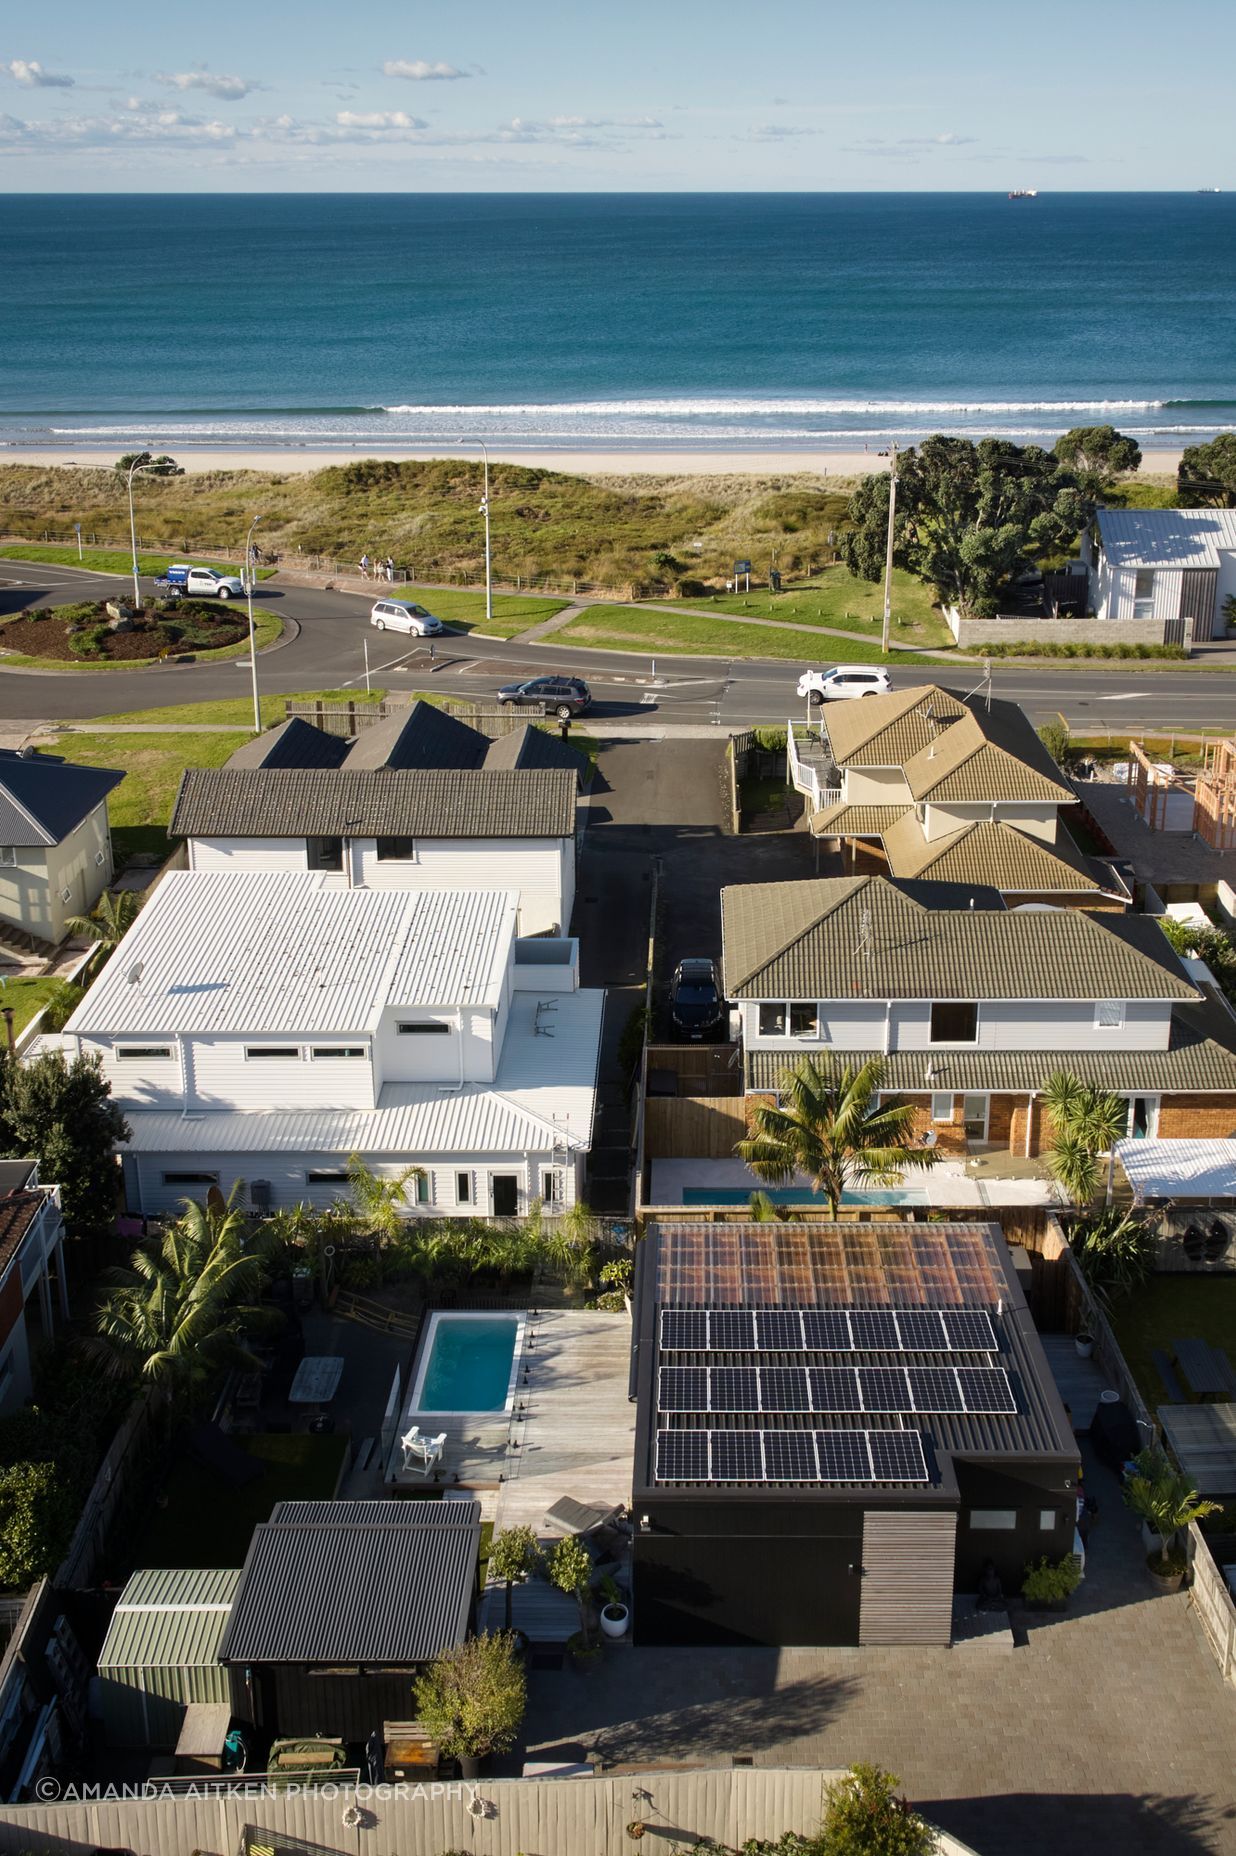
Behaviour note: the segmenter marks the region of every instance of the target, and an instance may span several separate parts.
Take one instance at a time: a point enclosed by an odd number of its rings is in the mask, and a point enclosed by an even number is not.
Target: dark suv
[[[708,958],[686,958],[675,969],[671,982],[669,997],[671,1019],[675,1030],[692,1041],[718,1037],[725,1031],[727,1012],[715,963]]]
[[[561,719],[566,719],[583,713],[590,708],[592,699],[588,686],[582,679],[562,677],[539,677],[524,682],[509,684],[500,688],[497,694],[498,704],[544,704],[549,712]]]

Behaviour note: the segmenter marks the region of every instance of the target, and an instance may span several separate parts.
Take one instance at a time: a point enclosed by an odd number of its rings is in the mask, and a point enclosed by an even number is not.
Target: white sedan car
[[[845,665],[825,670],[807,670],[796,685],[799,698],[809,698],[813,704],[819,705],[827,701],[858,698],[874,695],[890,693],[892,687],[889,672],[883,668]]]
[[[439,635],[444,629],[442,621],[418,604],[391,600],[380,600],[374,604],[371,613],[370,623],[379,630],[391,630],[419,636]]]

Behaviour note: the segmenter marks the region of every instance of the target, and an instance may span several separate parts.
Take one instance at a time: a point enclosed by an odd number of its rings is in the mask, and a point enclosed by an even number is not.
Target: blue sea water
[[[477,436],[535,448],[848,448],[940,430],[1047,438],[1072,424],[1109,420],[1163,446],[1198,440],[1236,423],[1236,195],[1068,193],[1012,202],[1000,194],[10,196],[0,202],[6,288],[0,294],[0,443],[112,449],[132,443],[362,448],[445,444]]]

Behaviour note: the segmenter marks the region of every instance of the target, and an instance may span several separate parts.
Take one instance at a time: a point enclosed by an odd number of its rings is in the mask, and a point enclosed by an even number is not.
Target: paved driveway
[[[986,1856],[1089,1856],[1108,1849],[1125,1856],[1183,1856],[1189,1851],[1236,1852],[1236,1692],[1224,1687],[1185,1595],[1161,1597],[1147,1591],[1138,1532],[1111,1476],[1088,1463],[1087,1484],[1101,1502],[1084,1585],[1067,1617],[1020,1616],[1017,1648],[744,1651],[611,1648],[599,1670],[588,1675],[536,1673],[532,1680],[530,1757],[556,1746],[596,1747],[608,1767],[728,1764],[736,1753],[763,1765],[845,1766],[862,1758],[889,1766],[930,1817]]]

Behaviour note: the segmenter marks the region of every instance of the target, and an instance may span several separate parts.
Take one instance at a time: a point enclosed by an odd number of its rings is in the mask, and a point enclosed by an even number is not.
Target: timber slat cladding
[[[863,1571],[859,1641],[861,1646],[896,1644],[948,1645],[951,1638],[956,1513],[905,1513],[869,1511],[864,1514],[862,1556]]]

